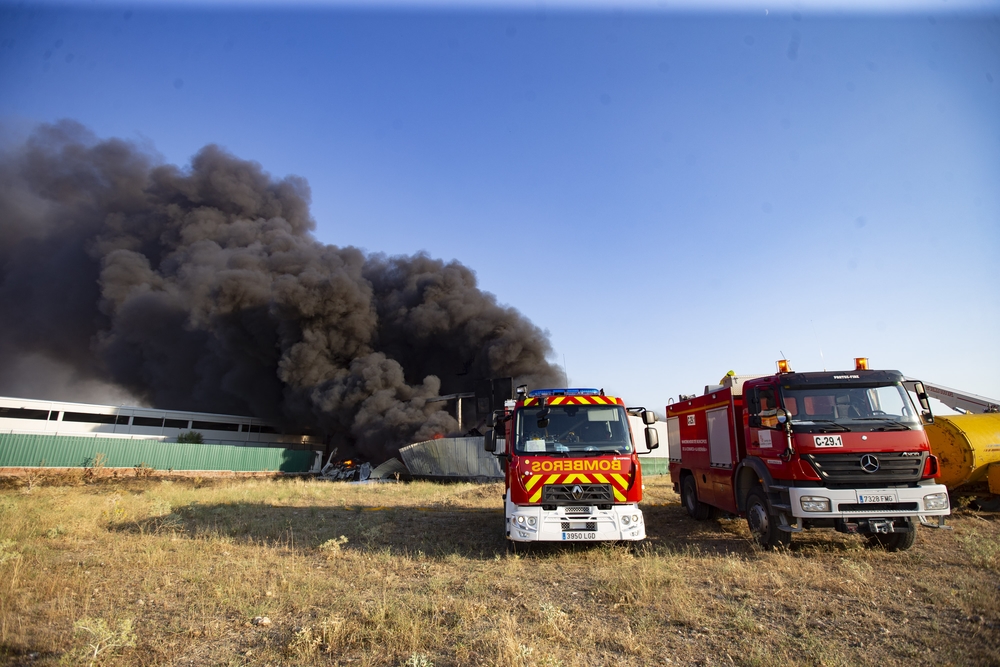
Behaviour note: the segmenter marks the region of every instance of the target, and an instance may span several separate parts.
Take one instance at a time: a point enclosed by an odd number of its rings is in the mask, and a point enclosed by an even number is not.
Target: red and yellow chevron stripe
[[[546,397],[546,403],[549,405],[624,405],[624,402],[619,398],[611,396],[589,395],[572,395],[568,396],[562,396]],[[531,406],[539,403],[539,398],[535,397],[531,397],[524,400],[524,406]]]
[[[605,474],[601,473],[575,473],[563,474],[558,473],[554,474],[532,474],[524,480],[525,489],[530,494],[528,502],[537,503],[541,498],[543,486],[551,484],[591,484],[595,483],[606,484],[611,484],[616,499],[620,502],[625,502],[629,484],[629,480],[626,476],[616,473]]]

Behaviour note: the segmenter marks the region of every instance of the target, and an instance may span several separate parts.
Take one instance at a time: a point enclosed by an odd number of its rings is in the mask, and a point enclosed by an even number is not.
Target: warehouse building
[[[264,421],[246,416],[166,410],[139,407],[98,405],[6,397],[0,397],[0,467],[88,467],[98,464],[111,468],[130,468],[141,466],[163,470],[308,472],[318,470],[324,447],[319,435],[306,432],[287,433]]]

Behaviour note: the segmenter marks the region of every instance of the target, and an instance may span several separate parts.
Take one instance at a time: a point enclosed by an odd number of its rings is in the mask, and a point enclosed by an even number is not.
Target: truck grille
[[[927,453],[922,451],[920,456],[903,456],[903,452],[874,453],[854,454],[806,454],[802,457],[810,463],[829,488],[870,488],[900,484],[906,484],[919,481],[923,471]],[[871,473],[861,466],[868,463],[868,469],[877,468]]]
[[[592,512],[592,507],[588,506],[567,506],[563,508],[564,514],[569,515],[585,515],[589,516]]]
[[[886,512],[915,511],[919,510],[917,502],[899,502],[895,503],[838,503],[838,511],[843,512]]]
[[[614,502],[611,484],[553,484],[543,487],[542,503],[557,503],[562,504],[580,502]],[[573,491],[578,486],[581,494],[574,496]]]
[[[597,522],[561,522],[561,531],[588,531],[592,532],[597,530]]]

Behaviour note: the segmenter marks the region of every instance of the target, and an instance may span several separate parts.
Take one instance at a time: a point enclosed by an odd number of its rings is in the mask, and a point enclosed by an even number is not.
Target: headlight
[[[532,527],[536,525],[536,518],[534,517],[529,517],[527,521],[528,525]]]
[[[639,519],[639,515],[635,514],[631,516],[633,523],[638,523]]]
[[[803,511],[808,512],[830,512],[830,501],[828,498],[817,496],[802,496],[800,499],[800,504]]]
[[[525,523],[525,517],[523,516],[516,516],[516,521],[519,525],[523,526]]]
[[[627,516],[622,516],[622,524],[626,526],[630,524],[630,517],[626,515]]]
[[[933,494],[925,495],[923,499],[925,509],[930,510],[940,510],[947,509],[949,506],[948,494],[942,492]]]

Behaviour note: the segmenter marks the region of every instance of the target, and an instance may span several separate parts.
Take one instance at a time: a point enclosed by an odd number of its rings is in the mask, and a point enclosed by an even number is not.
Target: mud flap
[[[799,525],[789,525],[786,514],[783,512],[778,513],[779,523],[778,529],[784,532],[794,533],[803,532],[803,528]]]

